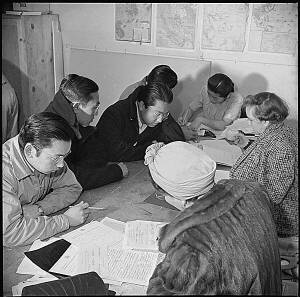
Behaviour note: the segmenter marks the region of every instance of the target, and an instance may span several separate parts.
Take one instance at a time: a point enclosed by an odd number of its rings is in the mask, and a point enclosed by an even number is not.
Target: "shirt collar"
[[[139,106],[138,108],[138,103],[136,100],[136,105],[137,117],[139,129],[139,133],[142,133],[147,127],[147,126],[144,122],[143,124],[140,117]]]
[[[50,111],[55,113],[59,115],[65,119],[69,124],[74,132],[77,138],[81,140],[82,136],[79,130],[79,124],[78,122],[70,101],[65,97],[61,90],[59,90],[55,95],[53,100],[49,105],[46,110],[46,111]]]

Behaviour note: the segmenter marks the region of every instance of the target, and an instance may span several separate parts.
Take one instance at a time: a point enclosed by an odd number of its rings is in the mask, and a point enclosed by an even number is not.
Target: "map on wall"
[[[140,4],[134,3],[121,3],[119,4],[115,4],[115,36],[116,40],[126,41],[141,42],[146,42],[150,43],[151,39],[151,25],[152,7],[152,3],[144,3]]]
[[[282,3],[280,4],[270,3],[264,4],[254,4],[249,39],[249,44],[248,48],[250,51],[254,51],[276,53],[295,54],[297,49],[298,39],[298,3]]]
[[[184,4],[171,3],[173,4],[157,4],[157,17],[156,40],[156,46],[161,47],[169,48],[188,49],[195,49],[195,34],[196,24],[197,8],[197,4],[182,3]]]
[[[202,49],[208,49],[228,51],[243,51],[245,46],[245,41],[247,21],[249,14],[249,3],[244,3],[242,4],[205,4],[204,7],[203,19],[202,38]]]

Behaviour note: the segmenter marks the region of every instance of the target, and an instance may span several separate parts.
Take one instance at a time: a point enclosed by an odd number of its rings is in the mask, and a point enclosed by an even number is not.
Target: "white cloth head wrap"
[[[204,152],[200,149],[188,143],[180,141],[176,141],[165,145],[162,143],[157,143],[149,146],[146,150],[144,164],[148,166],[153,180],[165,191],[176,199],[185,200],[202,195],[209,191],[214,184],[214,179],[216,168],[216,163]]]

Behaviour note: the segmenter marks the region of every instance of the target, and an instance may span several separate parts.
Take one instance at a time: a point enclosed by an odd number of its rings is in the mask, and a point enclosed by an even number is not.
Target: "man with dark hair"
[[[155,81],[159,81],[165,84],[171,89],[172,89],[176,86],[177,82],[177,74],[167,65],[158,65],[151,70],[151,72],[140,81],[133,84],[129,86],[124,90],[119,99],[120,100],[126,99],[136,88],[140,86],[144,86]]]
[[[11,247],[30,244],[37,239],[43,240],[67,229],[71,226],[76,226],[83,223],[89,214],[87,202],[80,204],[68,209],[65,213],[49,217],[49,215],[58,211],[74,203],[81,194],[82,188],[73,173],[64,162],[64,158],[70,153],[72,130],[66,121],[58,115],[48,112],[43,112],[29,117],[25,122],[18,135],[10,139],[3,144],[3,212],[3,245]]]
[[[97,114],[100,105],[99,96],[99,87],[94,81],[86,77],[75,74],[68,74],[62,81],[60,87],[53,100],[47,107],[45,111],[52,112],[61,116],[66,120],[73,130],[71,153],[66,159],[68,166],[74,173],[77,179],[83,188],[83,190],[87,190],[100,187],[107,184],[118,181],[128,175],[128,170],[126,165],[121,162],[112,164],[108,164],[106,156],[102,148],[102,144],[98,143],[97,148],[90,144],[90,139],[97,128],[89,125]]]
[[[184,141],[185,139],[180,127],[169,113],[169,106],[173,99],[173,94],[169,87],[161,82],[157,81],[149,83],[145,86],[140,86],[126,99],[118,101],[106,109],[102,115],[97,125],[97,140],[103,142],[109,161],[127,161],[142,160],[144,156],[146,148],[154,142],[159,141],[166,143],[178,140]]]
[[[119,99],[120,100],[126,99],[127,98],[140,86],[145,86],[153,82],[160,82],[168,86],[171,90],[177,85],[178,79],[177,74],[167,65],[158,65],[151,70],[151,72],[140,81],[133,84],[129,86],[124,90]],[[192,130],[185,126],[181,126],[181,129],[183,133],[185,140],[190,140],[194,139],[198,136],[197,131]]]

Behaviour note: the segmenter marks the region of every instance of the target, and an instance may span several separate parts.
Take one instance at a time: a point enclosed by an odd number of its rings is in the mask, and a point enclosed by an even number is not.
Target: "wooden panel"
[[[23,38],[21,30],[21,20],[19,17],[11,16],[7,16],[3,15],[2,18],[2,70],[5,75],[15,90],[18,99],[19,105],[19,129],[24,122],[25,114],[27,114],[26,107],[27,97],[23,94],[22,89],[22,82],[26,77],[26,70],[24,74],[24,70],[24,57],[24,53]],[[23,64],[23,67],[20,65]]]
[[[39,16],[22,16],[26,39],[27,63],[28,86],[29,98],[29,108],[31,114],[43,111],[51,100],[53,99],[54,94],[54,81],[53,58],[51,27],[52,16],[43,15]]]

